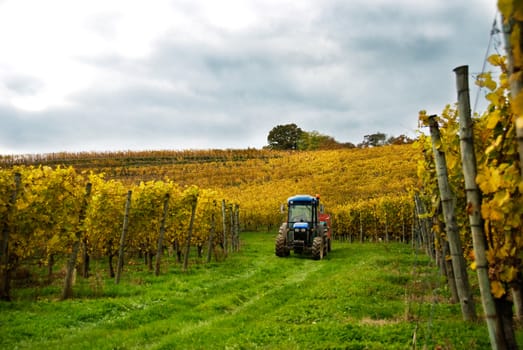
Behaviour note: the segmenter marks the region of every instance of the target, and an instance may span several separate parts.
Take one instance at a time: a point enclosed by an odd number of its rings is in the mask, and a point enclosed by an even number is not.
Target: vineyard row
[[[105,181],[101,175],[90,175],[78,174],[72,167],[53,169],[49,167],[29,168],[24,167],[0,172],[0,222],[2,226],[1,248],[2,280],[2,299],[9,299],[9,276],[24,264],[35,261],[52,271],[54,262],[60,257],[74,259],[73,266],[82,265],[87,276],[90,258],[108,258],[110,275],[114,277],[113,258],[118,257],[120,263],[124,249],[128,255],[141,255],[147,257],[150,267],[154,256],[157,260],[164,247],[171,247],[177,254],[180,260],[184,256],[184,267],[186,269],[190,246],[196,246],[200,255],[204,246],[208,247],[208,261],[214,248],[219,246],[224,254],[239,249],[238,204],[225,199],[216,191],[191,186],[183,188],[169,181],[144,182],[127,190],[120,181]],[[81,256],[70,256],[75,250],[82,251]]]

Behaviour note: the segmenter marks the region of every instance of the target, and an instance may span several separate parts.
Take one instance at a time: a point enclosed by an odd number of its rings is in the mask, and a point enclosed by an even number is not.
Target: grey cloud
[[[59,118],[50,118],[39,113],[25,112],[18,111],[12,108],[0,107],[0,113],[2,117],[3,126],[0,130],[0,153],[13,153],[15,144],[17,153],[35,153],[48,152],[55,147],[59,146],[59,144],[64,138],[69,140],[69,134],[64,134],[64,131],[60,125],[63,125],[63,121]]]
[[[165,33],[148,56],[131,59],[115,55],[80,57],[81,62],[96,68],[104,78],[88,89],[69,96],[70,106],[32,113],[6,109],[0,110],[9,122],[0,132],[0,149],[42,149],[41,145],[54,149],[199,148],[261,147],[266,144],[266,136],[274,125],[293,122],[306,130],[315,130],[335,137],[337,141],[359,143],[366,134],[380,131],[390,135],[408,134],[414,136],[418,110],[435,108],[431,112],[437,113],[455,98],[452,69],[457,65],[468,64],[478,71],[488,39],[489,23],[482,23],[482,14],[471,9],[466,18],[467,24],[454,11],[469,4],[463,1],[448,1],[427,14],[414,6],[400,8],[392,4],[381,7],[357,6],[347,1],[330,1],[321,6],[311,22],[303,23],[299,17],[275,20],[261,27],[249,28],[240,33],[233,33],[199,24],[212,35],[213,41],[198,40],[192,41],[175,31]],[[99,33],[111,35],[113,15],[89,19]],[[39,85],[28,78],[11,85],[14,90],[30,91]],[[106,85],[104,81],[110,81],[122,79],[120,84]],[[197,12],[188,1],[184,8]]]
[[[6,88],[17,94],[22,95],[33,95],[37,93],[44,86],[43,82],[33,77],[22,75],[11,75],[6,79],[5,84]]]

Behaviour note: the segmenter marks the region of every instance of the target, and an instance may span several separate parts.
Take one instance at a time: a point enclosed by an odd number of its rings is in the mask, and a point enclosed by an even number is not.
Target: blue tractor
[[[292,249],[295,254],[308,254],[312,255],[313,259],[320,260],[324,258],[330,250],[331,246],[331,241],[329,223],[322,219],[329,216],[323,213],[323,208],[320,204],[319,196],[301,195],[297,195],[287,199],[287,220],[281,226],[275,242],[275,252],[277,256],[282,257],[289,256]]]

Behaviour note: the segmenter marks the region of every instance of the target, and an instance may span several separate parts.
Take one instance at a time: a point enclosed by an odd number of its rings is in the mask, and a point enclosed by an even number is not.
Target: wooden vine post
[[[450,261],[446,258],[449,254],[450,250],[450,245],[448,240],[440,234],[445,231],[443,222],[439,218],[439,214],[441,211],[442,206],[440,201],[436,214],[432,219],[434,225],[440,226],[440,229],[433,232],[428,240],[431,252],[431,257],[436,260],[440,268],[442,275],[446,277],[448,286],[451,293],[451,302],[454,303],[459,302],[460,299],[456,282],[456,278],[454,273],[454,269],[452,263],[452,258]],[[435,242],[438,241],[440,247],[438,250]]]
[[[209,263],[211,262],[212,254],[214,250],[214,238],[216,229],[215,226],[216,225],[215,221],[215,214],[216,204],[216,200],[214,200],[213,203],[213,210],[211,214],[211,225],[209,235],[208,245],[207,258],[206,262]]]
[[[466,263],[464,258],[456,220],[455,209],[455,199],[450,189],[445,154],[442,149],[441,138],[438,124],[436,120],[436,115],[429,116],[429,124],[435,163],[436,165],[437,178],[441,201],[446,228],[447,237],[449,245],[456,284],[463,317],[465,321],[472,321],[476,319],[476,315],[475,306],[467,274]]]
[[[226,214],[226,205],[225,200],[222,200],[222,214],[223,234],[223,247],[225,256],[227,256],[228,251],[227,246],[228,245],[227,234]]]
[[[234,252],[238,252],[239,250],[239,205],[237,204],[230,204],[229,208],[230,210],[230,220],[231,228],[230,226],[231,238],[231,251]]]
[[[418,242],[420,246],[422,246],[430,257],[433,258],[433,254],[430,250],[427,238],[425,238],[429,236],[430,226],[429,220],[426,214],[426,210],[419,196],[419,194],[415,194],[414,199],[414,209],[418,222],[418,231],[419,229]],[[414,244],[414,238],[413,241]]]
[[[385,224],[384,222],[385,228],[384,226],[385,232],[385,242],[388,243],[389,243],[389,234],[388,225],[387,216],[387,212],[385,211],[383,215],[384,215]]]
[[[235,251],[235,233],[234,214],[234,205],[232,204],[230,204],[228,208],[229,209],[229,213],[230,233],[230,251],[233,252]]]
[[[88,242],[87,237],[83,237],[81,246],[82,252],[82,277],[87,278],[89,277],[90,263],[90,258],[88,250]]]
[[[432,225],[437,225],[442,226],[438,217],[437,213],[431,218],[428,217],[427,211],[423,202],[418,194],[414,195],[415,208],[415,212],[418,218],[418,222],[420,234],[419,241],[419,245],[424,248],[428,256],[439,265],[441,275],[445,277],[451,294],[451,302],[455,303],[459,301],[455,277],[453,272],[452,263],[446,259],[449,249],[449,242],[443,238],[439,232],[444,231],[431,230]],[[437,249],[435,242],[439,242],[440,249]]]
[[[124,216],[122,232],[120,240],[119,251],[118,262],[116,274],[115,279],[115,284],[119,284],[121,273],[123,269],[124,257],[124,248],[128,230],[129,218],[129,214],[131,203],[132,192],[130,189],[127,194],[127,198],[126,200]]]
[[[491,292],[489,276],[489,267],[486,254],[488,248],[486,245],[486,237],[483,228],[483,221],[481,215],[481,193],[476,182],[477,170],[477,164],[474,145],[473,132],[473,122],[471,116],[468,76],[468,66],[460,66],[455,69],[458,99],[458,109],[460,132],[460,147],[467,202],[467,210],[472,236],[476,268],[481,296],[482,303],[488,329],[492,349],[505,349],[506,345],[502,329],[496,309],[495,301]]]
[[[87,183],[83,200],[81,204],[79,215],[78,228],[75,235],[75,239],[73,243],[71,253],[68,261],[66,267],[66,275],[64,281],[64,285],[62,293],[61,300],[65,300],[71,298],[73,295],[73,280],[75,269],[75,267],[80,249],[81,242],[84,235],[83,224],[86,216],[86,212],[88,204],[88,199],[91,193],[92,185],[91,183]]]
[[[14,175],[14,181],[15,185],[11,193],[8,203],[6,217],[3,223],[2,230],[0,258],[1,267],[0,282],[0,300],[9,301],[11,300],[10,293],[10,276],[12,268],[10,265],[9,252],[9,236],[11,228],[10,223],[10,219],[14,210],[17,198],[21,185],[21,174],[17,172]]]
[[[155,270],[154,272],[157,277],[160,273],[161,259],[163,251],[163,241],[165,233],[165,225],[168,212],[170,195],[167,193],[164,198],[163,211],[161,220],[160,225],[160,230],[158,239],[158,243],[155,264]]]
[[[187,271],[189,258],[190,248],[193,230],[198,197],[196,193],[191,200],[191,214],[188,233],[186,243],[183,266],[183,271]]]
[[[240,218],[239,214],[240,212],[240,208],[239,204],[236,204],[235,207],[235,235],[236,247],[236,251],[237,253],[240,249]]]
[[[359,214],[359,237],[360,243],[362,243],[364,242],[363,225],[362,216],[362,212],[360,209]]]

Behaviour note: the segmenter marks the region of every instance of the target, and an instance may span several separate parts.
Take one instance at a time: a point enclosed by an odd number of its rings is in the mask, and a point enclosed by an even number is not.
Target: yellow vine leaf
[[[59,244],[60,242],[60,237],[58,235],[54,235],[48,240],[47,244],[48,246],[53,247]]]
[[[447,154],[447,163],[448,169],[453,169],[459,164],[460,158],[459,160],[457,156],[451,154]]]
[[[502,208],[509,202],[511,201],[511,197],[509,192],[505,190],[500,190],[502,191],[497,190],[499,191],[495,193],[493,200],[494,203],[497,203],[497,207],[501,209]]]
[[[489,74],[485,76],[484,85],[487,88],[492,91],[496,90],[497,84],[492,78],[490,74]]]
[[[514,228],[516,229],[521,227],[522,223],[522,215],[514,215],[508,218],[507,217],[506,225],[510,228]],[[519,241],[517,242],[516,242],[519,246]],[[514,239],[517,241],[517,237]]]
[[[498,54],[494,54],[490,56],[487,59],[490,64],[494,66],[502,66],[500,65],[504,64],[504,57]]]
[[[500,281],[492,281],[491,284],[491,291],[494,297],[499,299],[500,298],[505,294],[505,290],[503,286]]]
[[[422,126],[428,126],[428,116],[426,111],[425,110],[421,110],[420,112],[419,110],[419,116],[418,118]]]
[[[504,260],[504,259],[512,256],[513,250],[512,248],[507,245],[503,245],[501,248],[496,251],[496,256],[497,260]]]
[[[503,135],[498,135],[496,139],[493,144],[495,147],[499,147],[503,141],[504,140]]]
[[[483,192],[487,194],[497,192],[501,185],[501,177],[500,173],[498,169],[484,169],[484,171],[478,174],[477,178],[477,182]]]
[[[500,276],[501,280],[508,282],[510,282],[514,281],[517,277],[518,272],[516,268],[512,266],[506,268],[501,272]]]
[[[29,203],[28,202],[24,202],[18,201],[16,204],[16,208],[18,211],[22,211],[28,208],[29,207]]]
[[[488,93],[485,97],[491,104],[495,105],[499,105],[501,104],[500,97],[494,92],[490,92],[492,93]]]
[[[481,210],[482,217],[491,221],[499,221],[503,219],[503,214],[500,210],[498,206],[490,203],[485,203],[487,204],[482,205]]]
[[[504,186],[507,187],[509,183],[510,184],[514,184],[518,181],[520,177],[519,172],[519,166],[515,163],[508,165],[507,167],[503,169],[503,179],[506,185]]]
[[[508,77],[506,73],[502,73],[499,78],[500,80],[500,88],[506,90],[510,88],[509,85],[510,84],[509,81]]]
[[[487,128],[492,130],[493,129],[497,126],[498,122],[500,121],[501,111],[497,109],[498,110],[496,110],[489,114],[489,116],[487,124]]]
[[[485,151],[485,154],[489,155],[487,154],[489,154],[496,149],[496,146],[495,145],[491,145],[487,147]]]

